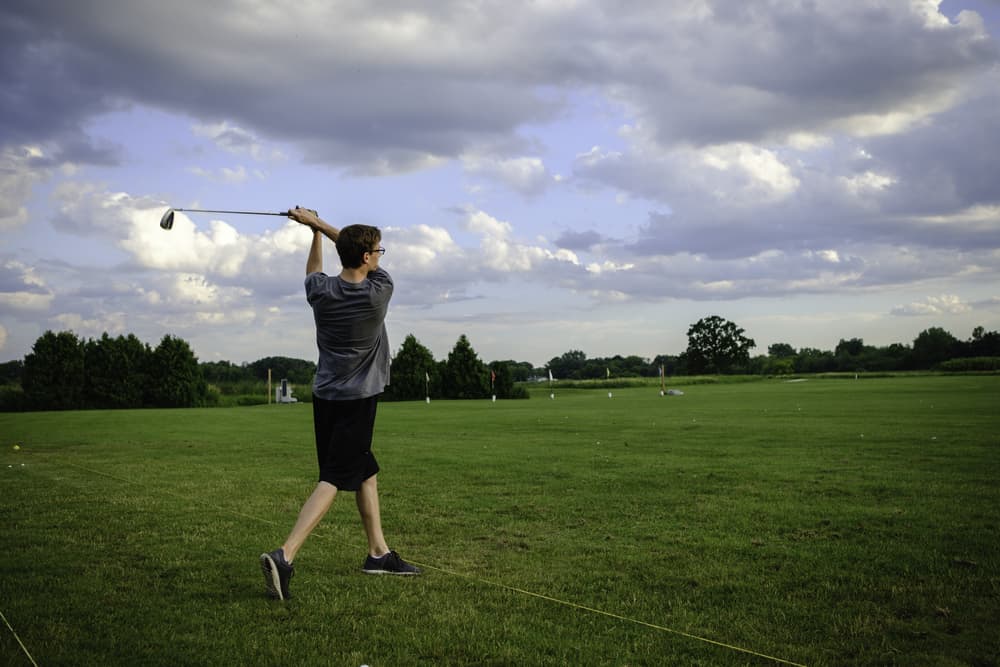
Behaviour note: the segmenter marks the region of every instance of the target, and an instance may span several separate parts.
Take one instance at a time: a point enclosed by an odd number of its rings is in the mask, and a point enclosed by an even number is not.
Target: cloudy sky
[[[301,288],[310,233],[280,217],[179,214],[172,232],[157,225],[167,207],[279,211],[297,204],[317,209],[330,223],[379,225],[397,290],[388,322],[394,351],[411,332],[441,360],[464,333],[485,361],[512,358],[540,365],[572,348],[597,356],[677,354],[685,350],[687,327],[704,316],[719,315],[743,327],[763,354],[773,342],[832,350],[841,338],[861,337],[869,344],[910,343],[924,329],[937,325],[966,340],[976,325],[1000,330],[1000,0],[674,0],[623,2],[591,0],[262,1],[6,0],[0,10],[0,361],[21,359],[45,330],[71,330],[84,338],[133,333],[154,346],[167,333],[187,339],[201,360],[253,361],[268,355],[315,358],[312,319]],[[329,273],[339,270],[332,244],[325,249]]]

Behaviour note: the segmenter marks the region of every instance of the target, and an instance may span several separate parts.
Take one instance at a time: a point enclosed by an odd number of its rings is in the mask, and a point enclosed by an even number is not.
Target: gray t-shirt
[[[314,312],[319,359],[313,389],[314,395],[326,400],[351,400],[370,397],[381,393],[389,382],[390,348],[384,321],[393,291],[393,281],[385,270],[379,268],[369,273],[365,280],[357,284],[319,272],[309,274],[305,280],[306,297]]]

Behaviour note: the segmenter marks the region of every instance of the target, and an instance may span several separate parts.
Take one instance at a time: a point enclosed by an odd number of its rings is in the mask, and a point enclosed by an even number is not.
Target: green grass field
[[[315,479],[310,406],[302,405],[190,410],[0,414],[0,535],[4,549],[0,580],[0,662],[4,665],[417,665],[726,665],[795,663],[813,665],[996,665],[1000,660],[1000,376],[969,376],[695,385],[679,397],[659,397],[657,389],[559,390],[551,401],[545,386],[529,401],[383,403],[376,430],[384,527],[391,546],[427,571],[422,578],[367,577],[359,571],[366,547],[351,493],[342,495],[298,556],[291,602],[266,599],[256,557],[282,543]]]

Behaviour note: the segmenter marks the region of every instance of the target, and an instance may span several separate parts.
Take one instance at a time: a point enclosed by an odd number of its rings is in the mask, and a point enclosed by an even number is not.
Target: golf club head
[[[160,223],[161,228],[165,230],[169,230],[172,228],[174,220],[174,209],[168,207],[168,209],[161,218]]]

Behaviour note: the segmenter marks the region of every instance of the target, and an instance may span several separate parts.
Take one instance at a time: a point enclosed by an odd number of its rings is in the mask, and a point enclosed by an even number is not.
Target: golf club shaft
[[[287,217],[289,213],[285,212],[269,212],[247,211],[221,210],[193,209],[173,208],[172,211],[185,212],[216,213],[250,215],[267,215]]]

